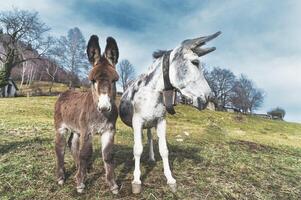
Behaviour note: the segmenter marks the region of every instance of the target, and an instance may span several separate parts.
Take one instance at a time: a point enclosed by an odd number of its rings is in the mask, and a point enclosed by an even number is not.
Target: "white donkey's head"
[[[170,62],[169,75],[171,84],[185,96],[192,99],[193,101],[197,103],[199,109],[204,109],[211,97],[211,90],[204,76],[203,71],[200,64],[199,57],[200,57],[215,50],[215,47],[207,48],[200,47],[204,45],[209,41],[217,37],[222,32],[218,32],[209,36],[201,37],[194,39],[189,39],[182,42],[180,46],[172,50],[170,54]]]

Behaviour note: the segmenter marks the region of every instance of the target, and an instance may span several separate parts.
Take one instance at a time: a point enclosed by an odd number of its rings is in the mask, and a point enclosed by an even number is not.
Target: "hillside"
[[[132,151],[133,138],[131,129],[127,127],[118,119],[117,130],[114,147],[116,168],[116,176],[121,189],[120,193],[117,197],[121,199],[251,199],[300,199],[301,195],[301,124],[270,120],[254,117],[222,112],[204,111],[200,112],[190,107],[179,105],[176,109],[177,115],[167,117],[168,144],[170,152],[170,161],[178,186],[178,190],[175,194],[169,190],[163,173],[162,162],[158,153],[157,137],[155,143],[156,164],[151,164],[147,162],[148,151],[146,145],[142,157],[142,178],[144,185],[142,194],[136,195],[131,194],[131,184],[134,165]],[[75,167],[69,151],[66,156],[67,182],[62,188],[56,184],[54,173],[55,168],[53,118],[53,111],[54,103],[57,97],[19,97],[21,98],[0,99],[0,189],[1,199],[111,199],[115,197],[109,192],[104,180],[103,164],[100,155],[99,136],[94,137],[94,161],[93,168],[87,178],[87,188],[83,195],[77,195],[74,182]]]
[[[51,82],[45,81],[35,81],[29,86],[23,85],[22,89],[21,87],[20,89],[20,82],[18,81],[16,81],[16,83],[19,89],[18,92],[18,96],[28,96],[26,95],[32,96],[49,95],[49,89],[51,86]],[[67,84],[54,82],[51,91],[51,95],[55,95],[63,92],[69,89],[68,85]],[[82,91],[84,91],[88,89],[86,88],[82,86],[82,87],[78,88],[80,87],[75,88],[75,90]]]

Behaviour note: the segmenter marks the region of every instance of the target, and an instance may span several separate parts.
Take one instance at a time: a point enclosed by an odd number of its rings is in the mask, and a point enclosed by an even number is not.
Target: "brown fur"
[[[65,178],[64,159],[64,151],[66,143],[64,136],[64,132],[72,132],[68,142],[77,167],[76,180],[77,184],[77,188],[83,188],[87,169],[91,161],[91,156],[93,151],[92,144],[92,137],[94,133],[112,133],[112,137],[104,144],[102,153],[105,165],[107,181],[109,184],[111,190],[115,190],[117,186],[114,179],[114,170],[112,154],[112,148],[114,143],[115,125],[118,114],[117,108],[115,103],[116,89],[115,83],[119,78],[115,68],[116,60],[108,60],[106,55],[107,51],[111,53],[111,58],[117,50],[108,48],[103,56],[100,55],[100,50],[97,36],[92,36],[89,42],[87,51],[89,60],[93,66],[88,78],[92,81],[91,89],[87,92],[67,91],[61,94],[55,105],[54,124],[55,124],[56,136],[55,148],[57,157],[57,172],[58,180],[63,182]],[[101,110],[97,109],[98,97],[102,94],[106,94],[110,97],[111,109],[109,110]],[[112,45],[117,48],[117,46]]]

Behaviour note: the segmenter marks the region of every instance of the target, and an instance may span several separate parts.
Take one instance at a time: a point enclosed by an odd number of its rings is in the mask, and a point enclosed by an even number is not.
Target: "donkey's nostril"
[[[207,101],[212,101],[214,98],[214,93],[212,92],[211,91],[207,97]]]
[[[110,112],[111,111],[111,107],[103,107],[99,108],[98,106],[98,111],[106,112]]]

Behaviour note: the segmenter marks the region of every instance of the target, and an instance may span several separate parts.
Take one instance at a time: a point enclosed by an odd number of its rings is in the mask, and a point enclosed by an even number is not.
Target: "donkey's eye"
[[[199,60],[197,59],[193,60],[190,62],[197,67],[199,67]]]

